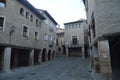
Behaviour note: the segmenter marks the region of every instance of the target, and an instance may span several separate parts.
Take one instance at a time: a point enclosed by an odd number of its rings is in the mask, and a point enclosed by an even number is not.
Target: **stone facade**
[[[85,43],[86,45],[85,40],[85,30],[87,26],[86,24],[86,20],[82,20],[82,19],[77,21],[66,23],[64,23],[65,31],[65,37],[64,35],[65,40],[66,54],[67,58],[69,56],[80,56],[84,58],[85,56]]]
[[[119,24],[120,18],[118,17],[120,14],[120,9],[119,0],[104,0],[106,1],[100,0],[83,0],[83,2],[84,2],[87,14],[87,20],[89,28],[88,33],[89,43],[91,58],[92,67],[95,72],[100,72],[102,79],[103,80],[111,80],[113,77],[113,80],[118,80],[120,77],[116,75],[119,71],[120,67],[120,63],[115,61],[120,60],[119,58],[120,56],[119,54],[120,50],[118,49],[120,41],[120,23]],[[117,70],[118,72],[115,71]],[[119,78],[114,78],[117,77]]]
[[[64,29],[60,28],[57,28],[57,36],[56,40],[57,50],[56,48],[57,52],[56,50],[57,56],[61,56],[65,55],[65,47],[64,34]]]
[[[47,13],[42,13],[40,12],[36,9],[26,0],[4,0],[0,1],[0,72],[9,72],[12,68],[20,66],[25,66],[37,64],[41,63],[41,61],[46,61],[51,59],[55,56],[56,50],[56,41],[55,43],[56,37],[56,27],[57,23],[47,11],[45,12]],[[48,39],[50,39],[46,41],[46,35],[44,34],[48,34]],[[53,31],[49,30],[52,26]],[[46,19],[48,22],[48,24],[45,23]],[[51,25],[51,26],[47,26],[47,25]]]

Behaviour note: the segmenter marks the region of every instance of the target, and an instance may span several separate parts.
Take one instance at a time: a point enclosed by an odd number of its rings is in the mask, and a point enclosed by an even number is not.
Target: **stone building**
[[[56,53],[56,33],[57,23],[54,19],[47,11],[48,10],[44,10],[38,9],[38,11],[47,19],[45,20],[44,21],[44,26],[42,30],[43,30],[42,33],[42,37],[44,37],[42,43],[43,43],[42,47],[45,49],[46,49],[47,52],[46,55],[47,56],[49,57],[45,59],[51,60],[50,59],[55,57],[56,56],[55,51]]]
[[[65,55],[65,47],[64,34],[64,29],[60,28],[57,28],[57,29],[56,33],[57,31],[56,35],[57,33],[56,43],[57,49],[56,50],[56,54],[57,56],[61,56]]]
[[[87,20],[89,27],[88,33],[89,41],[89,45],[92,62],[91,61],[93,71],[97,72],[101,72],[100,73],[102,80],[119,80],[120,78],[119,73],[120,75],[120,61],[119,63],[120,57],[120,38],[120,18],[117,16],[120,16],[120,1],[118,0],[83,0],[83,2],[84,2],[87,14]]]
[[[87,26],[86,24],[86,20],[81,20],[83,19],[76,21],[72,22],[64,23],[65,31],[65,37],[64,35],[65,41],[66,55],[67,57],[72,56],[79,56],[83,58],[84,58],[86,54],[85,53],[85,44],[86,46],[85,39],[85,30]]]
[[[48,18],[41,13],[36,9],[26,0],[0,0],[0,72],[11,72],[9,71],[13,68],[24,66],[27,66],[41,63],[41,61],[47,61],[47,60],[52,58],[51,55],[55,55],[56,50],[55,49],[56,43],[55,45],[56,36],[55,38],[56,33],[55,31],[51,33],[50,31],[46,33],[49,34],[50,40],[46,41],[46,37],[45,33],[47,30],[45,29],[50,27],[46,26],[45,21],[49,20],[48,23],[49,21],[48,25],[53,25],[55,30],[57,24],[55,20],[49,15],[48,14]],[[46,15],[45,12],[44,14]]]

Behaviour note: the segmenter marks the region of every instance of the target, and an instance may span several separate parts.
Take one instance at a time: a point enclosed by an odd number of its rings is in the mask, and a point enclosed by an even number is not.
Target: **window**
[[[72,29],[74,29],[74,23],[72,26]]]
[[[58,40],[57,38],[56,40],[56,45],[58,46],[59,45]]]
[[[39,26],[38,19],[36,19],[36,26],[38,27]]]
[[[46,18],[45,22],[46,26],[48,24],[48,20]]]
[[[29,14],[30,13],[26,12],[26,18],[29,19]]]
[[[0,7],[5,8],[6,2],[6,0],[0,0]]]
[[[0,17],[0,31],[4,30],[3,29],[4,23],[4,17]]]
[[[24,15],[24,9],[22,7],[20,10],[20,13],[23,17]]]
[[[67,31],[68,27],[67,24],[65,28]]]
[[[75,28],[78,28],[77,22],[75,25]]]
[[[78,26],[78,24],[75,25]]]
[[[58,47],[58,51],[61,51],[61,49],[62,48]]]
[[[23,27],[23,35],[24,37],[28,37],[28,33],[29,35],[28,31],[28,27],[24,26]]]
[[[39,34],[36,30],[35,33],[35,40],[39,40]]]
[[[30,16],[30,21],[33,22],[33,15]]]
[[[50,34],[49,39],[51,42],[53,39],[53,38]]]
[[[91,17],[92,23],[91,27],[93,32],[93,38],[97,37],[96,36],[95,26],[94,13],[94,12],[93,12]]]
[[[73,45],[77,45],[78,44],[77,40],[77,36],[72,36],[72,43]]]
[[[49,35],[45,34],[44,39],[46,42],[48,40],[48,36]]]
[[[38,25],[39,25],[40,28],[41,26],[41,22],[40,20]]]
[[[69,25],[69,30],[71,27],[71,25]]]

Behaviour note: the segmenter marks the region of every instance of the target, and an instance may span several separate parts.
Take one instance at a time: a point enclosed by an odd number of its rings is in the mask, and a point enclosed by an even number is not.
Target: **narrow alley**
[[[92,80],[91,76],[89,72],[89,59],[83,59],[79,57],[72,57],[68,58],[62,57],[58,57],[53,60],[46,62],[43,63],[39,65],[27,67],[18,68],[16,69],[12,69],[12,71],[11,72],[7,74],[1,73],[0,76],[0,80]]]

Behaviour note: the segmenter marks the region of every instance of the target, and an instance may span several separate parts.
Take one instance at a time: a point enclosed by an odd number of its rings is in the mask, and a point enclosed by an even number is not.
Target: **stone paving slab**
[[[89,59],[83,59],[79,57],[72,57],[68,58],[62,57],[57,57],[56,59],[46,62],[43,63],[39,65],[27,67],[25,67],[13,69],[11,73],[5,74],[0,74],[0,80],[92,80],[92,79],[89,72],[88,67],[89,63]]]

